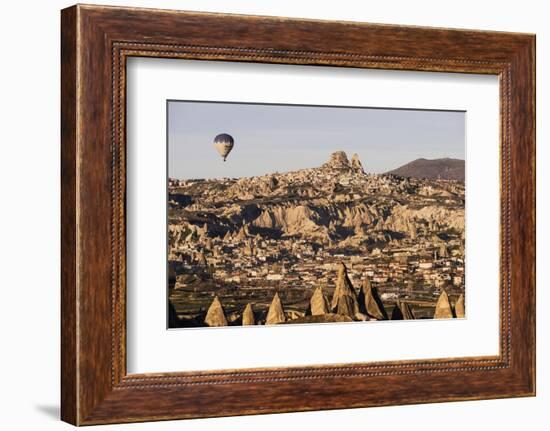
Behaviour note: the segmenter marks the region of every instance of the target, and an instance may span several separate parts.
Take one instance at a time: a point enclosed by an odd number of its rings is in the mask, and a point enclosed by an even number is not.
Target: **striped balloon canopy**
[[[234,145],[234,140],[232,136],[225,133],[217,135],[214,139],[214,146],[217,151],[223,159],[224,162],[231,151]]]

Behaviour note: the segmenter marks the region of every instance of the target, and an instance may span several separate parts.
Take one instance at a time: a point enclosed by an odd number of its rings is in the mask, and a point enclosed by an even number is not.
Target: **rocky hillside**
[[[405,170],[406,166],[425,166],[418,160],[387,175],[366,174],[356,154],[350,160],[344,152],[340,151],[332,154],[327,162],[317,168],[238,179],[195,180],[169,180],[169,239],[172,250],[192,240],[207,246],[209,237],[229,240],[262,239],[302,239],[315,246],[338,246],[343,247],[368,246],[382,246],[387,243],[413,237],[430,236],[434,233],[460,235],[464,232],[464,184],[460,181],[448,181],[431,179],[406,178],[405,172],[421,172],[415,169]],[[424,171],[424,176],[433,177],[435,172],[447,172],[446,177],[458,177],[458,167],[452,168],[458,161],[443,159]]]
[[[404,177],[418,178],[423,179],[437,179],[463,181],[465,180],[465,160],[448,158],[434,159],[430,160],[428,159],[420,158],[391,171],[387,172],[387,174],[392,174]]]
[[[350,160],[343,151],[332,153],[327,162],[316,168],[237,179],[225,178],[210,180],[169,180],[169,298],[174,317],[171,327],[204,326],[290,322],[295,323],[319,322],[320,317],[313,310],[324,309],[322,319],[362,320],[368,307],[355,300],[356,288],[372,281],[384,303],[379,304],[381,316],[399,314],[421,318],[433,318],[434,298],[445,288],[454,299],[464,292],[464,182],[448,180],[407,178],[391,174],[366,174],[356,154]],[[342,286],[342,265],[347,265],[349,282]],[[330,309],[323,305],[331,297]]]

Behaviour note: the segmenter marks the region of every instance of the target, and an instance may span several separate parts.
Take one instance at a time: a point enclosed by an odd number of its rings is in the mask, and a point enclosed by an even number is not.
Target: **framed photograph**
[[[62,420],[81,425],[527,396],[535,395],[535,35],[81,5],[62,10],[62,401]]]
[[[444,318],[465,318],[465,188],[465,112],[396,109],[169,100],[168,105],[168,328],[211,327],[316,323],[331,323]],[[411,154],[429,156],[404,163]],[[342,148],[353,151],[350,158]],[[456,157],[436,158],[444,154]],[[230,130],[233,135],[217,132]]]

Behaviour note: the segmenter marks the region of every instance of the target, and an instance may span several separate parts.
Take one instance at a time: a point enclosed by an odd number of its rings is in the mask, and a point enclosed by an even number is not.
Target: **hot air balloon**
[[[225,133],[223,133],[216,136],[214,140],[214,146],[218,153],[222,156],[224,161],[226,161],[226,158],[231,151],[234,145],[234,141],[233,137]]]

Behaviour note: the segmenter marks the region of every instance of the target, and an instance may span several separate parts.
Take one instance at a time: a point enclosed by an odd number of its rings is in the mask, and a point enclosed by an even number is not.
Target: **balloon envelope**
[[[231,151],[234,145],[234,139],[229,135],[224,133],[216,136],[214,140],[214,146],[218,153],[222,156],[225,162],[226,158]]]

